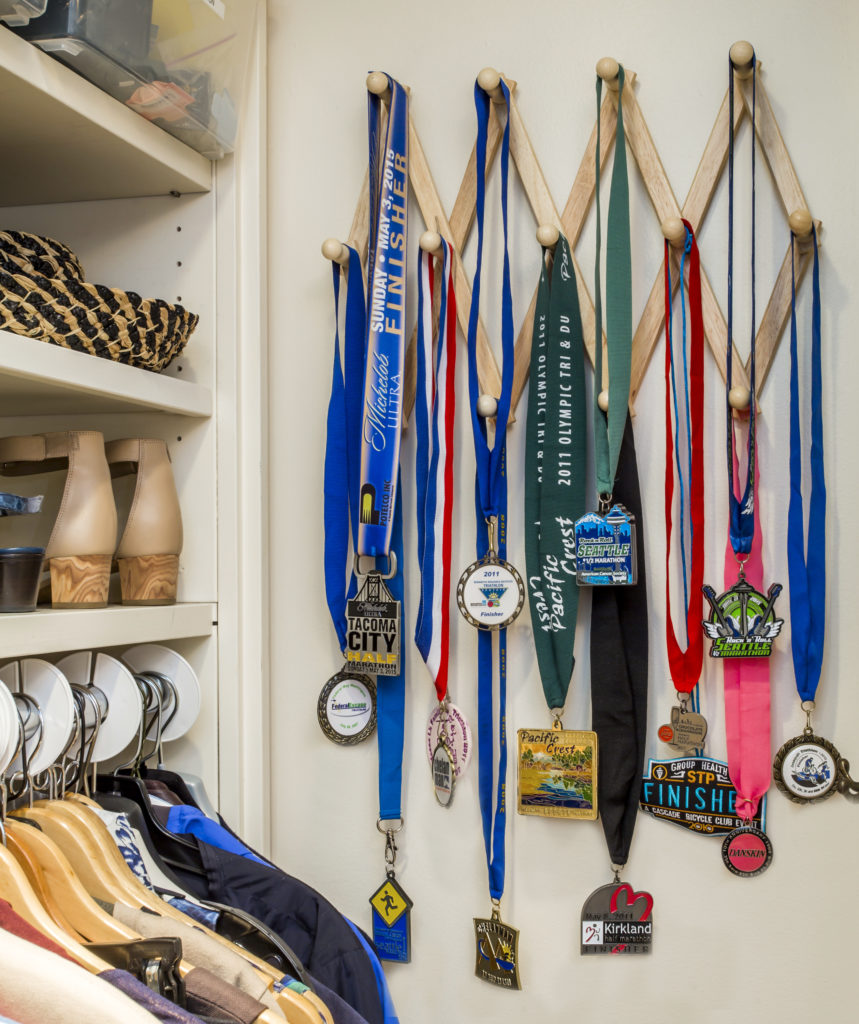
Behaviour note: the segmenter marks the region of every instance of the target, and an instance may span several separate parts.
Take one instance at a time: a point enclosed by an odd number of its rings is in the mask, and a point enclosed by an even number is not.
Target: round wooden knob
[[[540,245],[549,248],[553,247],[557,244],[560,234],[559,229],[555,226],[551,224],[544,224],[537,227],[536,236]]]
[[[434,254],[438,252],[441,248],[441,236],[436,231],[427,230],[421,236],[419,242],[420,248],[427,253]]]
[[[730,389],[728,397],[729,404],[732,408],[740,411],[748,408],[750,404],[751,396],[749,389],[740,385],[736,385]]]
[[[685,225],[680,217],[669,217],[661,223],[661,229],[664,236],[673,247],[677,248],[681,248],[685,245],[686,231]]]
[[[341,241],[335,238],[328,238],[322,243],[321,250],[323,256],[328,260],[338,263],[342,265],[348,262],[348,250]]]
[[[751,43],[747,41],[738,41],[733,44],[729,52],[730,59],[735,71],[740,78],[746,78],[750,76],[752,72],[755,54],[754,49]]]
[[[791,213],[789,217],[789,223],[792,233],[799,239],[804,238],[811,234],[813,222],[810,212],[806,209],[800,208]]]
[[[597,402],[600,409],[604,412],[608,412],[609,400],[609,393],[607,389],[603,389],[598,396]]]
[[[618,81],[619,67],[618,61],[610,57],[604,57],[599,60],[596,65],[596,74],[606,83],[608,87],[616,90],[619,85]]]
[[[491,95],[499,88],[501,79],[500,73],[495,69],[491,67],[485,67],[479,73],[477,77],[477,83],[484,91]]]
[[[490,394],[481,394],[477,401],[477,411],[480,416],[484,418],[491,418],[495,416],[497,412],[498,404],[497,400]]]
[[[388,78],[385,73],[379,71],[375,71],[368,74],[366,81],[366,86],[369,92],[382,97],[389,88]]]

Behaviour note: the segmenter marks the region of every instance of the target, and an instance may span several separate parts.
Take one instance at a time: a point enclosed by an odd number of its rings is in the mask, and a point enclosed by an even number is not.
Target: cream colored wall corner
[[[334,748],[316,726],[316,699],[323,683],[340,665],[322,587],[322,461],[332,335],[331,270],[318,253],[323,238],[348,232],[366,162],[364,76],[372,68],[383,68],[412,88],[413,113],[443,202],[450,210],[474,139],[473,80],[490,63],[517,80],[519,106],[558,207],[562,207],[594,122],[594,61],[610,53],[638,73],[637,96],[676,194],[682,203],[727,85],[727,48],[740,37],[755,43],[773,106],[813,214],[823,221],[825,427],[829,492],[827,650],[816,726],[859,765],[859,634],[854,627],[859,485],[855,472],[859,371],[850,351],[859,311],[854,244],[859,228],[854,169],[859,161],[850,70],[859,35],[859,14],[852,0],[681,3],[659,0],[605,4],[440,1],[433,5],[269,0],[269,313],[272,839],[276,859],[369,929],[368,897],[383,878],[383,843],[376,830],[376,747]],[[474,762],[449,812],[435,805],[422,739],[434,696],[426,671],[410,642],[400,880],[413,900],[413,963],[387,971],[402,1023],[571,1019],[709,1024],[737,1013],[762,1021],[801,1022],[814,1013],[843,1022],[852,1016],[850,927],[859,907],[859,891],[851,867],[859,836],[858,809],[838,795],[821,805],[798,807],[771,791],[767,818],[776,854],[770,871],[756,880],[735,879],[722,866],[717,842],[640,816],[630,858],[628,880],[654,894],[655,945],[650,958],[580,958],[577,922],[584,897],[610,877],[600,826],[509,817],[505,919],[519,928],[524,995],[498,991],[474,979],[472,917],[489,911]],[[663,754],[655,733],[672,699],[664,649],[661,366],[656,358],[639,397],[635,426],[642,480],[651,608],[649,755]],[[780,351],[761,402],[762,504],[768,577],[786,583],[788,350]],[[708,573],[720,579],[726,524],[721,380],[707,355]],[[527,617],[510,630],[509,730],[547,723]],[[661,236],[646,195],[637,183],[632,188],[634,307],[641,309],[661,260]],[[761,311],[787,242],[763,162],[759,173],[758,302]],[[520,321],[535,285],[540,254],[523,194],[512,191],[514,306]],[[467,565],[473,550],[473,456],[461,373],[455,565]],[[782,636],[773,664],[773,747],[801,728],[787,635]],[[451,692],[476,724],[476,640],[456,618]],[[723,186],[700,237],[702,259],[724,309],[726,194]],[[408,565],[406,631],[412,635],[417,592],[413,494],[414,436],[404,442]],[[711,753],[725,755],[720,673],[707,665],[702,705],[713,726]],[[587,655],[579,657],[565,723],[580,728],[589,720]],[[498,275],[487,269],[484,310],[491,337],[497,335]],[[511,480],[522,480],[524,436],[522,416],[509,437]],[[511,489],[511,561],[523,563],[521,507]],[[593,219],[575,251],[587,276],[593,272]],[[748,287],[738,286],[736,323],[748,325]],[[413,210],[410,244],[412,266],[422,224]],[[748,231],[738,228],[738,255],[747,252]],[[748,158],[747,130],[739,141],[739,159]],[[473,245],[464,260],[473,273]],[[801,313],[807,324],[807,283]]]

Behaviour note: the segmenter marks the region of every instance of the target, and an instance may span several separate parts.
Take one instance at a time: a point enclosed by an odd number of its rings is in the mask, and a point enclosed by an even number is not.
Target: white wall
[[[443,0],[431,4],[269,1],[270,131],[270,311],[273,849],[280,863],[327,894],[341,909],[369,928],[368,897],[383,878],[383,841],[376,831],[376,750],[372,742],[355,749],[333,747],[315,725],[320,686],[340,664],[322,588],[322,460],[333,329],[330,270],[318,253],[323,237],[348,233],[366,160],[364,75],[382,68],[412,88],[413,113],[443,201],[450,210],[474,139],[473,79],[489,63],[518,81],[518,102],[558,207],[564,204],[594,119],[594,61],[613,54],[638,73],[637,95],[675,191],[685,197],[726,87],[728,47],[740,37],[754,42],[777,117],[813,214],[823,221],[826,458],[830,498],[827,651],[816,724],[859,768],[859,692],[854,677],[859,649],[854,578],[859,549],[854,442],[859,427],[853,338],[859,302],[851,293],[857,266],[850,247],[859,229],[854,170],[858,158],[850,69],[859,23],[851,0],[724,0],[719,4],[618,0],[611,4]],[[733,878],[722,864],[717,840],[693,835],[640,815],[627,878],[654,895],[655,940],[650,958],[580,958],[577,921],[584,897],[610,877],[600,825],[509,816],[505,919],[521,930],[522,995],[499,991],[475,979],[472,918],[489,912],[474,762],[448,812],[435,805],[422,741],[434,691],[410,643],[401,881],[413,899],[413,963],[388,969],[403,1024],[522,1018],[710,1022],[733,1012],[761,1021],[803,1022],[813,1011],[835,1021],[853,1020],[850,968],[859,895],[853,863],[859,835],[857,809],[838,794],[822,805],[797,807],[773,789],[767,819],[776,854],[770,872],[752,881]],[[644,494],[651,619],[649,755],[665,755],[655,733],[672,699],[664,646],[663,448],[661,359],[655,360],[639,399],[635,424]],[[783,345],[762,399],[761,444],[766,575],[787,584],[784,548],[787,500],[787,345]],[[721,381],[708,354],[708,579],[720,582],[726,523]],[[547,724],[527,614],[510,631],[509,730]],[[646,196],[633,187],[634,303],[642,307],[661,260],[661,237]],[[513,194],[514,303],[521,319],[536,281],[540,256],[530,215],[518,186]],[[761,162],[758,308],[761,313],[788,239]],[[462,375],[455,567],[471,561],[473,454]],[[773,659],[773,750],[801,727],[786,632]],[[476,638],[454,612],[451,693],[476,725]],[[705,266],[725,306],[725,188],[699,237]],[[414,437],[410,430],[404,445],[409,593],[406,633],[412,633],[417,589],[413,493]],[[524,563],[520,502],[524,415],[510,432],[512,562]],[[584,728],[589,720],[586,612],[565,724]],[[706,665],[702,704],[713,729],[709,752],[725,757],[721,673]],[[484,285],[486,322],[497,341],[497,273]],[[593,262],[592,219],[576,251],[590,284]],[[748,288],[738,288],[737,337],[747,337]],[[415,211],[410,242],[412,264],[422,224]],[[802,323],[809,323],[805,284]],[[464,259],[473,272],[473,244]],[[739,152],[748,156],[746,129]]]

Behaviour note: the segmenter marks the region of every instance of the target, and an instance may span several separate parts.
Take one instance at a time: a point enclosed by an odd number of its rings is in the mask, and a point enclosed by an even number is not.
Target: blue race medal
[[[782,589],[782,585],[777,583],[771,585],[766,596],[756,590],[746,579],[741,568],[738,581],[728,590],[717,597],[712,587],[706,585],[701,589],[711,605],[711,617],[702,623],[706,635],[713,641],[710,651],[710,657],[717,658],[769,657],[772,652],[773,641],[780,633],[784,620],[775,617],[774,604]]]
[[[413,903],[396,880],[392,869],[385,881],[369,899],[372,908],[373,942],[379,955],[380,959],[404,963],[410,962],[411,958],[410,914]]]
[[[575,522],[575,547],[576,581],[579,586],[614,585],[634,585],[637,581],[637,557],[635,517],[620,504],[610,506],[605,514],[594,512],[586,514]]]

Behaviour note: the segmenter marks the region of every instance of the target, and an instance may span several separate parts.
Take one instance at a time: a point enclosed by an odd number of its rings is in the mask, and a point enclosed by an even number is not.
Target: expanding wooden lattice
[[[597,127],[595,123],[563,211],[559,215],[516,102],[516,82],[487,67],[477,78],[492,100],[496,116],[490,119],[487,153],[487,175],[499,151],[507,106],[500,85],[502,76],[509,89],[510,152],[536,223],[538,240],[551,248],[561,230],[569,241],[575,267],[586,349],[593,363],[595,339],[595,315],[592,295],[576,260],[575,249],[594,198]],[[685,234],[681,219],[688,220],[697,236],[725,169],[728,156],[730,109],[727,90],[682,209],[677,202],[634,92],[635,73],[625,69],[624,126],[626,139],[665,237],[671,242],[674,288],[678,283],[679,256]],[[410,112],[409,117],[410,183],[426,228],[420,246],[430,252],[440,252],[440,235],[451,243],[455,251],[455,288],[460,326],[465,336],[471,302],[471,284],[460,260],[474,222],[476,206],[476,148],[472,150],[449,220],[446,214]],[[810,261],[812,222],[820,234],[820,221],[813,222],[764,86],[758,61],[754,129],[775,184],[785,217],[798,241],[797,282],[801,280]],[[791,308],[791,246],[790,242],[756,334],[756,393],[763,389]],[[633,405],[664,324],[663,269],[661,265],[633,336],[630,401]],[[600,111],[600,167],[605,165],[617,133],[618,63],[605,57],[596,66],[608,88]],[[723,378],[726,374],[727,323],[702,265],[702,300],[705,336]],[[748,43],[736,43],[731,50],[737,97],[734,110],[734,130],[752,113],[751,60],[754,52]],[[511,420],[528,377],[536,288],[516,340]],[[483,394],[500,395],[500,373],[482,320],[477,329],[477,369]],[[348,240],[367,262],[369,182],[366,175]],[[415,394],[415,332],[408,347],[404,388],[404,418],[410,416]],[[749,364],[735,359],[733,373],[735,396],[731,402],[741,408],[747,395]],[[348,260],[348,249],[335,238],[323,243],[323,255],[342,265]],[[373,72],[366,85],[385,101],[390,97],[385,75]]]

